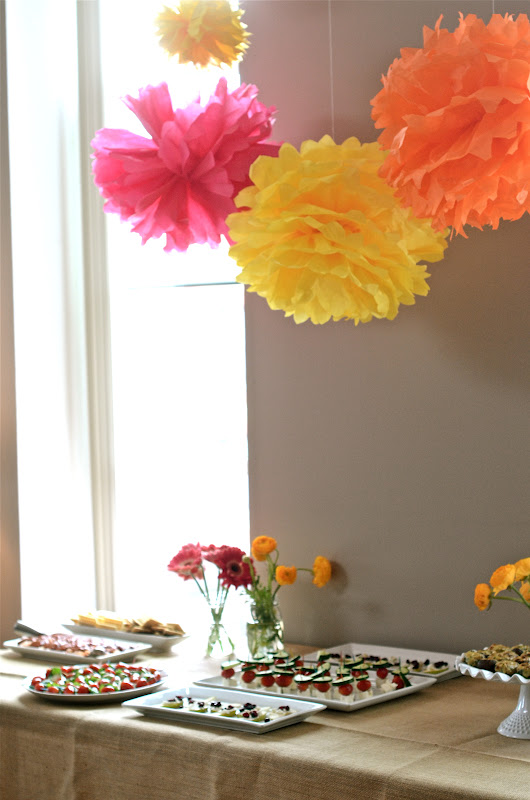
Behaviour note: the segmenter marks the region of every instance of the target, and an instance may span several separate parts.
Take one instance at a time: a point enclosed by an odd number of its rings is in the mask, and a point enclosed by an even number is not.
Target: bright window
[[[113,431],[109,451],[113,456],[112,484],[106,487],[114,496],[112,593],[116,610],[125,614],[150,614],[168,617],[189,627],[196,612],[202,614],[202,602],[193,605],[194,589],[166,571],[167,562],[185,542],[228,543],[248,549],[248,499],[244,309],[244,288],[234,282],[236,268],[226,249],[194,246],[185,254],[163,252],[164,239],[142,243],[117,216],[101,213],[107,232]],[[78,397],[82,421],[90,417],[85,408],[90,373],[82,359],[75,360],[69,330],[73,316],[82,324],[82,263],[79,225],[62,225],[56,237],[52,233],[58,205],[45,202],[50,175],[43,174],[39,210],[57,253],[68,261],[68,276],[73,270],[76,293],[66,284],[78,306],[72,306],[65,290],[63,269],[44,287],[37,317],[45,326],[37,340],[30,344],[32,311],[27,295],[31,285],[19,278],[14,290],[18,294],[19,422],[22,449],[20,462],[21,502],[28,508],[21,516],[24,616],[34,616],[42,600],[41,566],[36,559],[41,513],[30,505],[32,496],[41,497],[44,510],[57,509],[55,524],[76,562],[66,597],[57,587],[71,559],[45,556],[46,581],[50,586],[50,608],[56,616],[94,605],[96,598],[92,552],[90,502],[91,481],[87,453],[90,431],[62,407]],[[136,95],[142,86],[167,81],[174,104],[185,104],[199,95],[209,97],[221,74],[219,70],[202,71],[173,63],[160,48],[154,34],[154,19],[162,4],[153,0],[107,0],[99,3],[102,59],[103,125],[146,133],[136,118],[120,99],[127,94]],[[57,111],[60,121],[56,127],[48,125],[52,142],[69,122],[65,140],[75,150],[78,120],[70,96],[60,97],[63,88],[73,94],[75,46],[67,68],[61,51],[61,67],[51,79],[57,107],[47,106],[48,118]],[[73,42],[76,4],[28,0],[55,38],[48,50],[59,53],[61,41]],[[24,237],[23,193],[18,213],[14,215],[19,275],[23,260],[32,259],[31,278],[39,276],[34,250]],[[49,361],[57,372],[55,384],[44,381],[38,404],[49,403],[52,425],[30,404],[39,383],[35,372],[47,370]],[[55,473],[67,477],[66,492],[57,491],[40,450],[43,445],[52,454]],[[34,143],[18,139],[14,174],[22,175],[25,149]],[[60,294],[51,342],[46,331],[47,312],[54,307],[54,292]],[[25,120],[21,96],[18,114],[13,116],[11,140]],[[65,185],[79,183],[74,170],[61,162]],[[84,213],[64,195],[57,200],[69,214]],[[23,31],[23,15],[11,10],[11,30]],[[67,7],[69,28],[59,35],[55,22],[64,20]],[[240,83],[236,70],[225,73],[232,89]],[[76,362],[79,374],[65,373],[65,352],[68,364]],[[12,55],[13,73],[22,63],[22,57]],[[64,257],[67,246],[75,251],[76,261]],[[55,402],[54,385],[60,391],[60,403]],[[65,507],[56,507],[60,497]]]

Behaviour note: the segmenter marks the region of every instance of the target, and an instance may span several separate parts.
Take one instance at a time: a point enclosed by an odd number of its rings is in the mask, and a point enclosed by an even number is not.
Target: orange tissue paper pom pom
[[[396,190],[397,198],[418,217],[432,217],[434,229],[441,230],[448,226],[465,236],[464,226],[497,228],[501,219],[517,220],[530,208],[530,21],[526,15],[494,14],[487,24],[475,15],[460,15],[459,24],[454,32],[441,28],[441,16],[433,29],[424,28],[424,46],[420,48],[403,48],[382,79],[383,88],[372,100],[372,114],[376,127],[384,129],[377,141],[390,152],[379,173]]]

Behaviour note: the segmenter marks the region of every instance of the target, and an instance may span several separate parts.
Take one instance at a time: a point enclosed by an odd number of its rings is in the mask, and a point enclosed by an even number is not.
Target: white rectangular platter
[[[150,716],[172,722],[194,724],[257,734],[261,734],[297,723],[326,708],[322,703],[303,701],[298,699],[286,701],[284,696],[273,697],[262,694],[216,688],[213,692],[211,688],[194,685],[181,688],[164,690],[132,700],[125,701],[122,705],[146,716]],[[240,704],[250,703],[261,708],[268,707],[272,709],[287,705],[292,713],[266,722],[255,722],[250,719],[226,717],[208,713],[200,713],[182,708],[163,708],[162,703],[178,696],[205,701],[212,698],[223,703]]]
[[[330,709],[349,712],[402,697],[428,687],[437,682],[431,677],[409,676],[410,686],[395,690],[391,692],[383,692],[376,687],[374,680],[373,696],[355,700],[342,699],[336,691],[332,697],[327,697],[318,693],[317,689],[307,690],[312,692],[310,696],[311,700],[325,706]],[[268,690],[262,687],[251,688],[232,686],[234,692],[265,695],[269,700],[276,698],[278,702],[293,701],[303,696],[307,698],[307,691],[303,695],[297,691],[291,692],[287,689],[281,690],[272,688]],[[198,686],[215,688],[217,693],[219,687],[227,686],[224,680],[220,675],[219,677],[202,679],[195,682]]]
[[[188,635],[174,636],[164,636],[156,634],[137,634],[124,631],[117,631],[91,626],[78,625],[71,623],[62,623],[62,626],[72,632],[78,634],[96,636],[103,638],[111,638],[115,640],[123,640],[137,643],[150,644],[153,650],[164,651],[171,649],[174,645],[178,644],[188,638]]]
[[[360,643],[346,643],[326,648],[327,652],[333,654],[373,656],[381,659],[385,658],[398,664],[409,666],[408,662],[417,661],[423,664],[428,660],[430,666],[444,661],[448,667],[443,672],[431,673],[428,669],[410,670],[410,675],[417,675],[434,678],[437,682],[460,676],[460,672],[455,666],[457,655],[453,654],[394,647],[383,645]],[[317,660],[319,650],[304,656],[304,660],[308,661]]]
[[[145,653],[151,650],[151,646],[146,644],[128,643],[125,650],[110,654],[83,656],[73,653],[64,652],[41,647],[28,647],[19,645],[20,639],[14,639],[3,642],[3,646],[8,649],[24,657],[55,663],[63,665],[90,663],[107,663],[123,661],[125,662],[134,659],[137,655]],[[105,637],[92,637],[93,638],[103,639]]]

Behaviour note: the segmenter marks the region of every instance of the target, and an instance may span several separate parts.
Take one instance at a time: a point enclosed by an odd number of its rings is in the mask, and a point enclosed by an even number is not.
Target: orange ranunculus
[[[487,584],[481,583],[476,586],[474,596],[474,602],[479,610],[486,610],[490,608],[491,602],[491,587]]]
[[[327,584],[331,577],[332,569],[330,561],[325,556],[317,556],[314,561],[313,566],[313,582],[317,587],[321,588]]]
[[[520,593],[526,601],[526,602],[530,603],[530,583],[526,582],[522,583],[520,589],[519,588]]]
[[[252,556],[255,560],[260,561],[266,560],[266,556],[272,552],[277,548],[277,541],[272,537],[262,535],[255,538],[252,542],[251,548]]]
[[[515,563],[515,580],[523,580],[529,576],[530,576],[530,558],[525,558],[520,560]]]
[[[288,567],[280,565],[276,568],[275,575],[276,582],[280,585],[289,585],[293,584],[296,580],[297,576],[297,570],[295,566]]]
[[[499,567],[495,570],[490,579],[490,583],[495,595],[509,587],[515,580],[516,570],[514,564],[508,564]]]

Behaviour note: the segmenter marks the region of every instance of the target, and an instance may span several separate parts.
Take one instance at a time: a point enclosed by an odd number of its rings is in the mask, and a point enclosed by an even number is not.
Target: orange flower
[[[277,542],[273,537],[263,536],[259,536],[254,539],[251,546],[252,557],[258,561],[265,561],[267,556],[277,548]]]
[[[491,588],[488,584],[480,583],[475,587],[474,602],[479,610],[486,610],[490,608],[491,602]]]
[[[522,580],[530,576],[530,558],[525,558],[520,560],[515,563],[515,580]]]
[[[515,580],[516,569],[513,564],[508,564],[500,567],[495,570],[490,579],[490,584],[494,591],[494,595],[496,595],[500,592],[508,588]]]
[[[326,558],[322,556],[317,556],[314,561],[313,566],[313,582],[317,587],[321,588],[327,584],[331,577],[332,569],[330,561]]]
[[[297,570],[295,566],[288,567],[286,566],[277,566],[275,573],[275,578],[278,584],[282,586],[285,585],[289,585],[293,584],[296,580],[297,576]]]
[[[530,583],[526,582],[521,585],[520,590],[519,588],[520,593],[526,601],[526,602],[530,602]]]

